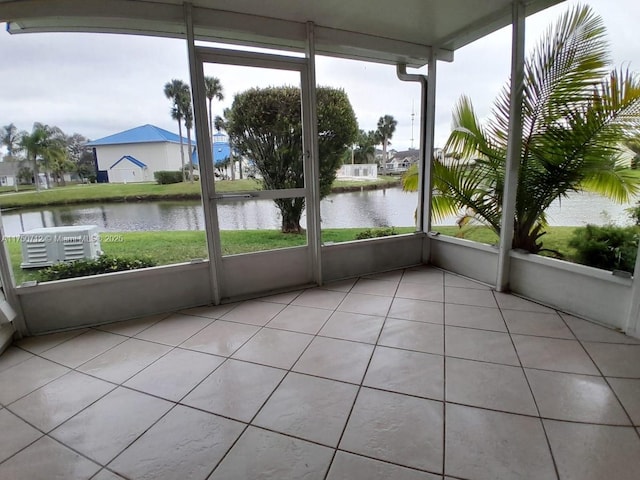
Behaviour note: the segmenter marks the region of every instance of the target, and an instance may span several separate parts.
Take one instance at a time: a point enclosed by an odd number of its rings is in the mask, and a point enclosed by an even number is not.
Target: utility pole
[[[414,147],[414,123],[415,115],[414,106],[414,102],[412,99],[412,104],[411,123],[411,149],[415,148]]]

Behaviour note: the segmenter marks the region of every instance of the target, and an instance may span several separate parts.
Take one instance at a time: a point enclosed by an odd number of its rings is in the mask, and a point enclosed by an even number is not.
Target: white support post
[[[525,11],[524,1],[518,0],[513,2],[512,19],[512,49],[511,72],[510,101],[510,113],[506,165],[500,237],[500,244],[498,260],[497,282],[496,287],[498,291],[505,291],[509,289],[509,271],[510,265],[509,256],[513,240],[514,221],[522,140],[522,107],[524,76]]]
[[[306,56],[307,62],[306,75],[302,78],[307,81],[302,86],[304,104],[303,109],[304,154],[305,174],[305,187],[309,198],[306,206],[307,214],[307,235],[311,258],[311,269],[314,280],[317,285],[322,285],[323,281],[322,275],[321,252],[321,223],[320,200],[320,186],[319,181],[320,177],[318,139],[317,110],[315,50],[315,39],[314,26],[313,22],[307,22],[307,33]]]
[[[196,52],[192,13],[192,7],[191,3],[184,3],[184,11],[187,33],[187,45],[194,112],[198,154],[200,161],[200,177],[206,236],[210,265],[211,298],[213,304],[219,304],[221,299],[218,277],[221,271],[221,249],[217,238],[218,226],[217,212],[215,206],[211,204],[215,194],[212,146],[207,117],[207,113],[203,67],[197,56]]]
[[[421,132],[423,149],[423,162],[422,177],[420,187],[422,198],[422,218],[421,225],[423,233],[431,231],[431,208],[433,184],[432,177],[432,166],[434,149],[436,96],[437,55],[435,48],[431,53],[428,66],[426,97],[421,108],[421,118],[423,118],[423,131]]]
[[[640,246],[639,244],[635,265],[630,300],[625,328],[625,333],[630,336],[640,338]]]

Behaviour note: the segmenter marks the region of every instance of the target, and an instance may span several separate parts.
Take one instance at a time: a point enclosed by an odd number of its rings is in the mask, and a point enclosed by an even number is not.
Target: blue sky
[[[177,127],[169,116],[170,103],[163,95],[163,84],[174,77],[189,80],[185,41],[129,36],[78,34],[41,34],[9,35],[3,28],[0,34],[0,53],[3,84],[0,94],[0,126],[13,122],[21,129],[30,130],[34,121],[57,125],[68,133],[78,132],[94,140],[147,122],[177,132]],[[378,118],[391,113],[398,121],[398,128],[392,142],[395,149],[405,149],[418,143],[419,90],[416,85],[399,82],[392,66],[318,58],[317,75],[320,84],[343,87],[347,91],[362,129],[374,129]],[[436,122],[436,146],[442,146],[448,134],[452,107],[461,94],[469,94],[482,118],[489,114],[493,100],[508,78],[510,54],[510,28],[506,28],[456,52],[455,63],[438,63],[438,96]],[[640,17],[640,3],[636,0],[592,0],[587,2],[602,16],[608,29],[615,64],[627,66],[640,73],[640,42],[637,32],[637,21]],[[214,69],[209,72],[230,79],[223,82],[227,99],[221,104],[214,104],[217,114],[232,101],[233,93],[255,85],[258,77],[262,85],[296,82],[296,78],[261,75],[242,75],[229,77],[230,73]],[[527,44],[529,51],[545,29],[563,11],[579,2],[571,0],[530,18],[527,22]],[[415,126],[411,126],[412,108],[416,115]]]

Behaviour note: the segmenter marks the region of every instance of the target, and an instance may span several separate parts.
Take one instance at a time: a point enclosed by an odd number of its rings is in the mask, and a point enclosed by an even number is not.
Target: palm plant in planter
[[[610,71],[610,58],[603,21],[588,6],[577,6],[560,17],[555,26],[549,29],[525,64],[523,111],[523,132],[515,216],[513,247],[536,253],[542,249],[541,237],[547,224],[545,212],[552,202],[575,191],[590,191],[599,193],[619,202],[627,202],[639,189],[640,180],[619,164],[620,147],[624,139],[636,133],[640,122],[640,84],[632,72],[621,70]],[[509,119],[509,89],[505,87],[495,102],[491,118],[484,125],[479,122],[470,98],[463,96],[453,111],[453,128],[445,147],[449,162],[433,160],[434,197],[432,207],[435,219],[464,212],[458,222],[461,227],[472,219],[500,233]],[[417,190],[417,170],[413,169],[403,180],[405,190]]]

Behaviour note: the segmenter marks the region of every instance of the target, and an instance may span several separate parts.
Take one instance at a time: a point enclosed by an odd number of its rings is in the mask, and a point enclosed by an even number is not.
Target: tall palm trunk
[[[182,175],[182,182],[186,182],[185,168],[184,149],[181,121],[182,120],[178,119],[179,133],[180,147],[181,163],[182,169],[181,167]]]
[[[192,150],[191,133],[191,129],[192,128],[188,127],[186,128],[187,132],[188,147],[189,157],[189,179],[190,183],[194,183],[193,164],[193,154]],[[183,166],[183,171],[184,169],[184,164]]]

